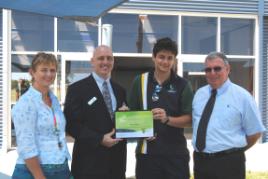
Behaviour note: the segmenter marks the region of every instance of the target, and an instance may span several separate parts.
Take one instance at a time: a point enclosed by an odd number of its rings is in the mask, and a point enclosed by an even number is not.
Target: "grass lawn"
[[[254,172],[248,171],[246,177],[247,175],[246,179],[268,179],[268,171],[266,172]]]
[[[247,179],[268,179],[268,171],[266,172],[255,172],[247,171],[246,178]],[[191,177],[191,179],[194,179],[194,177]]]
[[[246,179],[268,179],[268,171],[266,172],[254,172],[248,171],[246,175]],[[129,179],[136,179],[134,178],[130,177],[132,178],[126,178]],[[192,175],[191,179],[194,179]]]

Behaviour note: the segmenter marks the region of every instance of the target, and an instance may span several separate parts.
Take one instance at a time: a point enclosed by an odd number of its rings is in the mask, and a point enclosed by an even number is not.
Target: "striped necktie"
[[[112,101],[108,86],[107,82],[105,81],[104,80],[102,87],[102,91],[103,97],[109,113],[112,120],[113,120],[114,116],[113,110],[112,107]]]

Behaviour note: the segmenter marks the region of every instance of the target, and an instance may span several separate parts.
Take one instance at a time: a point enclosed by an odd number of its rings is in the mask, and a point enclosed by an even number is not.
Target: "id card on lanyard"
[[[54,126],[53,124],[54,128],[54,134],[56,135],[58,142],[58,148],[61,149],[62,149],[62,144],[60,140],[60,130],[58,128],[58,124],[57,120],[53,107],[51,107],[53,116],[53,122]]]

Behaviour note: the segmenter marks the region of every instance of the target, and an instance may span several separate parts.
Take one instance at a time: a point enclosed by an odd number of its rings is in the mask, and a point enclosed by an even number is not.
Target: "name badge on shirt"
[[[91,106],[97,99],[97,97],[95,97],[91,98],[88,102],[88,106],[89,104]]]

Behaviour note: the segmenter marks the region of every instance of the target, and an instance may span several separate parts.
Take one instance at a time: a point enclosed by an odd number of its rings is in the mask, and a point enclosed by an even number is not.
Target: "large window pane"
[[[93,26],[88,24],[84,22],[72,21],[73,20],[58,19],[58,49],[59,51],[70,52],[85,52],[92,51],[98,44],[98,27]]]
[[[143,36],[143,44],[141,50],[139,51],[137,52],[146,53],[151,53],[152,50],[155,43],[157,39],[165,37],[170,37],[172,40],[177,41],[178,27],[178,17],[176,16],[163,16],[151,15],[148,15],[144,16],[139,16],[139,25],[141,25],[143,30],[142,34],[138,34]],[[140,49],[137,45],[138,50]]]
[[[53,37],[54,39],[53,30],[54,25],[53,21],[53,17],[47,16],[28,13],[16,11],[12,11],[12,23],[11,27],[12,29],[11,33],[12,43],[12,50],[15,51],[52,51],[54,47],[53,44]]]
[[[202,63],[183,63],[183,77],[189,80],[190,81],[194,92],[202,86],[207,85],[205,75],[203,68],[204,70],[204,64]]]
[[[25,91],[23,90],[24,88],[25,87],[21,85],[29,85],[31,82],[31,77],[28,71],[30,67],[31,62],[33,58],[33,56],[31,55],[12,55],[11,64],[11,102],[14,103],[19,99],[19,98]],[[23,83],[23,84],[20,83],[24,82]]]
[[[217,19],[213,17],[184,17],[186,16],[182,17],[182,53],[187,54],[206,54],[212,51],[216,51],[216,41],[217,23]]]
[[[92,69],[91,63],[87,61],[73,61],[69,60],[71,61],[66,61],[66,77],[65,81],[66,85],[66,90],[68,86],[73,83],[86,77],[91,73]]]
[[[137,48],[136,43],[138,40],[138,15],[124,14],[106,14],[102,19],[102,23],[105,24],[111,24],[113,25],[113,29],[112,46],[114,52],[133,52],[131,53],[137,52]]]
[[[252,94],[253,94],[253,88],[254,80],[253,82],[254,76],[254,59],[229,59],[231,67],[230,78],[232,81],[233,82],[241,86],[246,89]]]
[[[254,75],[253,77],[254,71],[254,59],[229,59],[229,62],[231,67],[231,71],[229,75],[231,81],[241,86],[246,89],[252,94],[253,94],[253,83]],[[183,76],[188,79],[191,83],[194,91],[195,91],[202,86],[206,85],[207,84],[205,76],[204,67],[204,63],[183,63]]]
[[[108,14],[102,18],[103,24],[113,24],[113,40],[112,44],[114,52],[137,53],[151,53],[153,46],[156,41],[156,39],[164,37],[169,37],[176,41],[177,41],[178,25],[178,16],[170,16],[148,15],[124,14]]]
[[[240,19],[222,18],[221,21],[221,50],[227,54],[232,55],[253,55],[254,34],[254,23],[255,21],[251,19]]]

